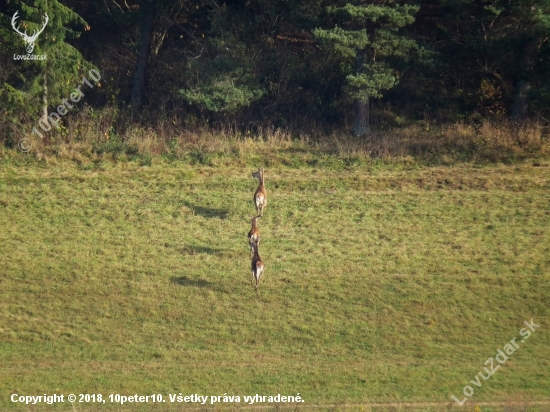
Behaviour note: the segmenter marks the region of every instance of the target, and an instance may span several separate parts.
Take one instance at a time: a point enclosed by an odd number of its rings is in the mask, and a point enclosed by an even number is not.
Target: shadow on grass
[[[200,254],[215,255],[219,256],[223,254],[223,249],[207,247],[208,246],[188,245],[183,247],[179,250],[186,255],[195,255]]]
[[[183,202],[184,205],[193,211],[193,214],[201,216],[207,218],[215,218],[226,219],[229,211],[225,209],[208,208],[206,207],[191,204],[190,202]]]
[[[171,283],[185,287],[190,287],[207,288],[217,292],[226,293],[228,292],[217,285],[211,282],[201,279],[192,279],[186,276],[181,276],[177,277],[171,277]]]

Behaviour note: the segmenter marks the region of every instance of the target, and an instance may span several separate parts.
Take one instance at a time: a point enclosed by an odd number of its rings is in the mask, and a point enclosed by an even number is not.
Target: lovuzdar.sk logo
[[[35,30],[32,35],[28,35],[26,30],[22,33],[17,26],[17,22],[18,16],[19,11],[16,11],[11,21],[13,29],[15,30],[15,32],[22,36],[26,46],[27,55],[14,55],[14,60],[46,60],[46,54],[38,55],[32,54],[35,46],[35,43],[38,37],[44,30],[49,20],[48,14],[44,13],[43,22],[44,20],[43,26],[39,30]]]

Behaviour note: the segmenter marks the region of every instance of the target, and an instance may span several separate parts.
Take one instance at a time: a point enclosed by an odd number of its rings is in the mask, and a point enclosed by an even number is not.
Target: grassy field
[[[465,164],[443,167],[390,166],[376,165],[336,169],[271,165],[265,170],[269,201],[260,228],[262,237],[260,251],[267,268],[257,296],[250,282],[247,234],[255,210],[251,199],[257,184],[250,165],[208,166],[154,160],[149,167],[133,162],[103,163],[88,167],[66,162],[45,166],[35,161],[23,166],[5,162],[0,168],[0,410],[179,410],[187,405],[168,402],[168,394],[231,395],[297,395],[306,400],[300,406],[316,409],[368,409],[371,403],[428,402],[441,403],[425,410],[447,408],[453,395],[462,400],[464,386],[471,385],[475,392],[462,409],[472,411],[476,402],[511,401],[548,401],[528,410],[550,410],[550,161],[476,167]],[[10,394],[37,395],[55,393],[135,395],[164,394],[166,404],[95,405],[86,403],[28,407],[10,402]],[[540,326],[480,388],[470,383],[488,358],[496,355],[532,319]],[[480,410],[503,410],[499,407],[484,406]]]

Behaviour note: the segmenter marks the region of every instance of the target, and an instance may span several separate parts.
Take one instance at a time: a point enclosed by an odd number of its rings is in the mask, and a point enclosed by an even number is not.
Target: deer
[[[251,262],[252,278],[252,284],[255,280],[255,289],[258,293],[258,288],[260,281],[260,279],[264,272],[265,265],[260,256],[259,253],[257,244],[253,244],[253,257]]]
[[[22,32],[16,27],[16,23],[18,16],[19,11],[16,11],[11,21],[13,29],[20,35],[22,36],[26,44],[26,49],[28,54],[32,53],[35,46],[35,42],[38,37],[44,30],[49,20],[47,13],[45,13],[44,18],[44,23],[41,29],[35,30],[31,36],[27,35],[26,30]]]
[[[267,204],[267,192],[264,183],[264,169],[260,167],[257,172],[252,172],[252,176],[258,179],[260,184],[256,191],[254,195],[254,202],[258,216],[263,216],[263,210]]]
[[[250,257],[252,258],[254,254],[254,246],[258,246],[260,241],[260,234],[259,230],[257,226],[257,220],[261,218],[261,216],[256,216],[251,219],[252,227],[248,234],[248,238],[250,247]]]

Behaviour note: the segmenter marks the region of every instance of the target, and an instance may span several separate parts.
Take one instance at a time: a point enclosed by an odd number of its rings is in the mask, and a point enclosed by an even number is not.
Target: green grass
[[[484,361],[518,334],[526,319],[542,325],[489,380],[483,382],[464,408],[478,401],[550,400],[550,166],[546,163],[474,167],[467,165],[428,168],[362,167],[355,170],[276,166],[266,169],[268,204],[260,224],[262,239],[259,251],[267,266],[258,297],[250,283],[247,233],[255,210],[251,199],[257,183],[248,166],[211,167],[154,161],[150,168],[131,162],[89,168],[64,162],[45,168],[34,161],[25,166],[4,165],[0,171],[0,410],[34,410],[9,402],[10,394],[36,395],[46,393],[152,394],[251,395],[302,395],[306,405],[363,404],[374,402],[451,402],[451,394],[463,399],[462,390],[484,366]],[[125,407],[104,405],[96,410],[164,410],[159,406],[133,404]],[[75,410],[93,409],[93,405],[79,404]],[[166,409],[183,406],[166,404]]]

